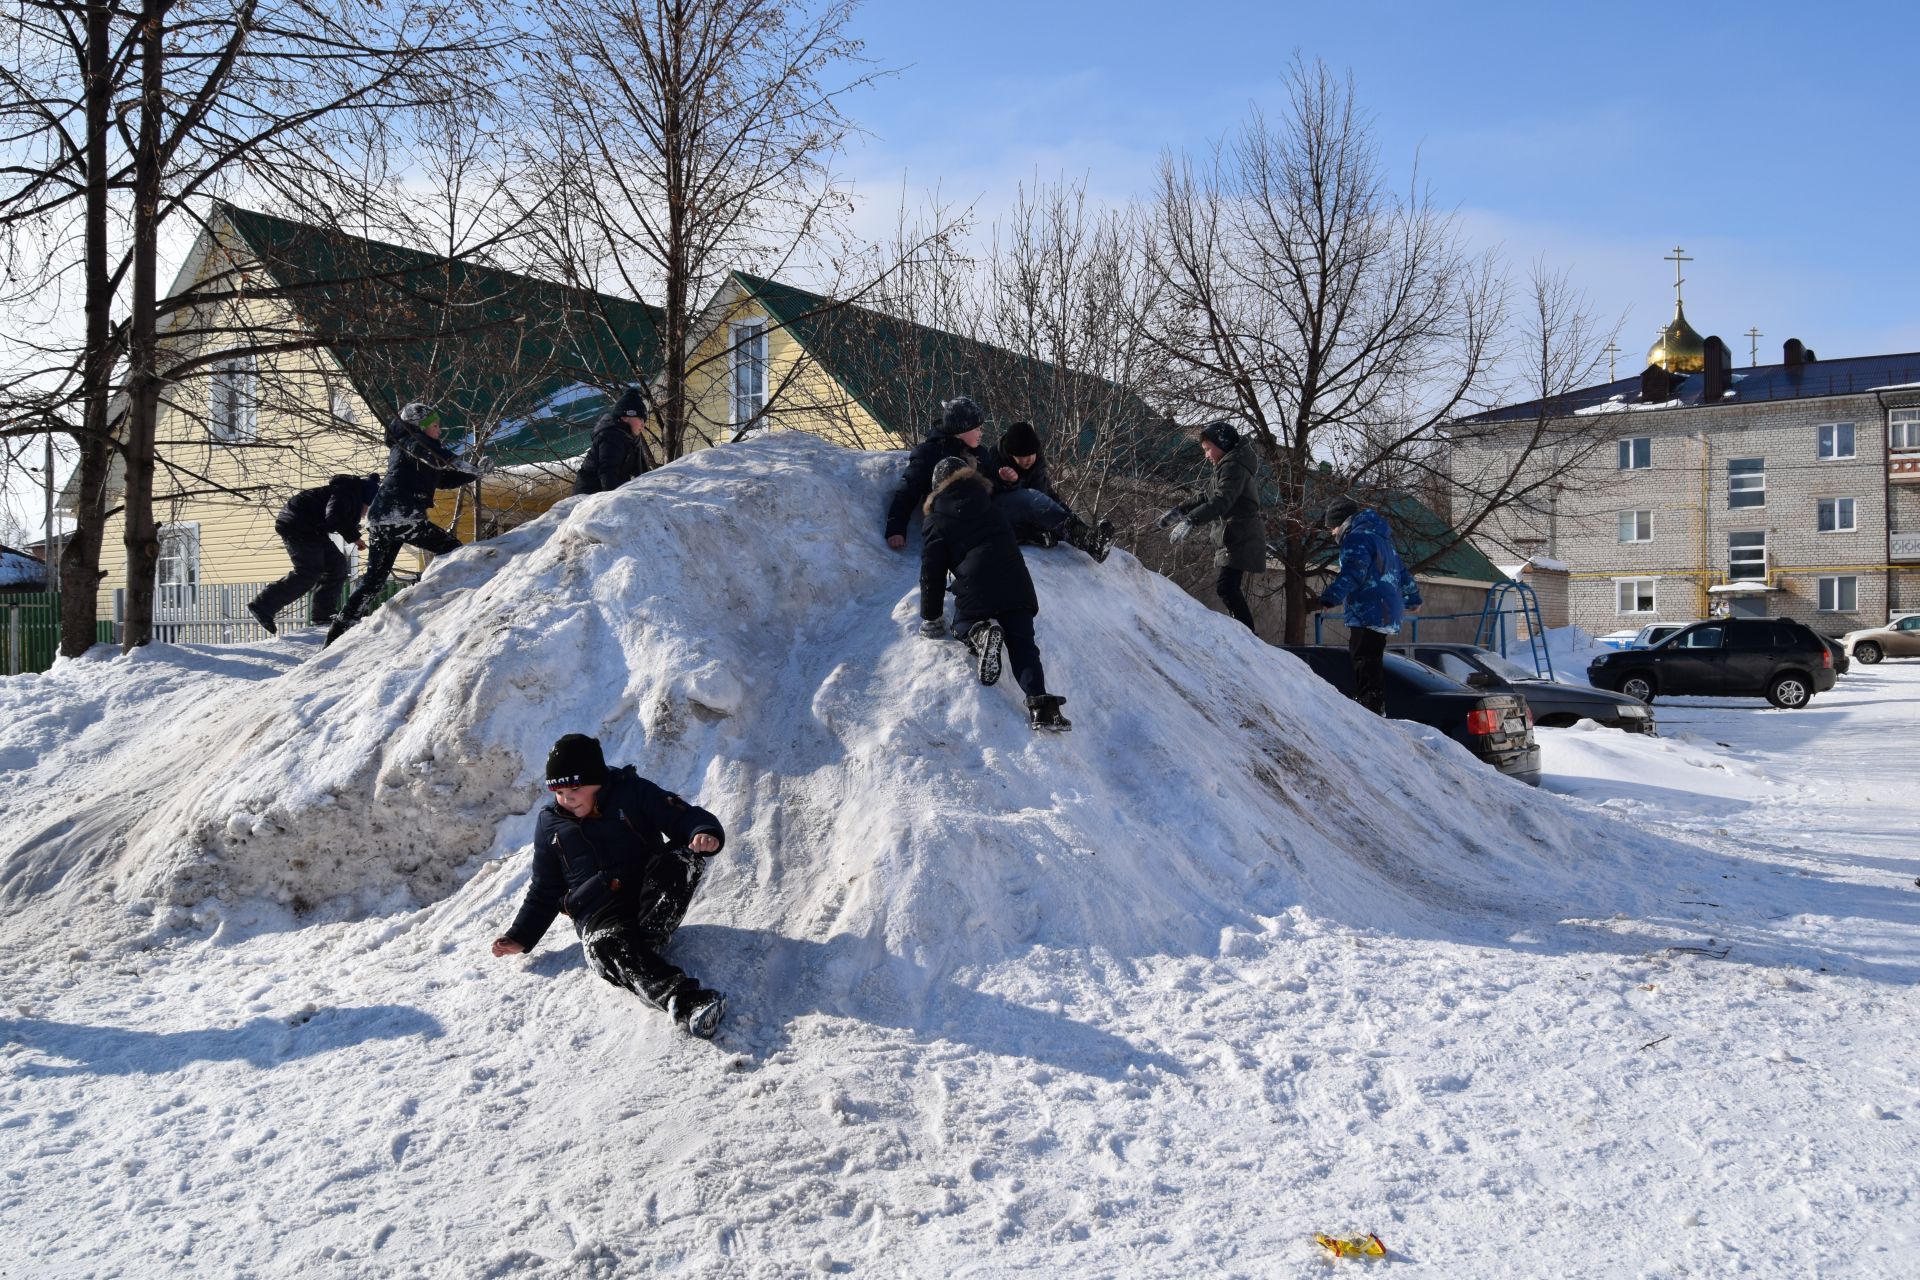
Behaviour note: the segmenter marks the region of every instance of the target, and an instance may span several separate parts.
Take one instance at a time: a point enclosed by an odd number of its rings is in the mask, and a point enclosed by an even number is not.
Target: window
[[[1652,510],[1636,510],[1619,512],[1619,532],[1618,541],[1622,543],[1647,542],[1652,541]]]
[[[1618,444],[1618,469],[1623,470],[1648,469],[1651,465],[1651,437],[1638,437],[1620,440]]]
[[[729,325],[731,344],[731,390],[733,425],[742,427],[754,420],[765,408],[766,392],[767,342],[764,319],[754,318]]]
[[[1833,612],[1849,613],[1857,611],[1857,578],[1853,576],[1835,576],[1818,578],[1818,611],[1823,612]]]
[[[254,359],[248,356],[219,362],[214,365],[210,390],[209,415],[209,432],[216,439],[226,441],[252,440],[257,435]]]
[[[197,593],[199,562],[198,525],[193,524],[162,525],[159,531],[160,550],[156,570],[156,607],[160,610],[181,610],[193,606]]]
[[[1889,410],[1889,449],[1894,450],[1920,450],[1920,407]]]
[[[1764,580],[1766,576],[1767,552],[1765,531],[1753,532],[1735,532],[1729,534],[1729,580]]]
[[[345,389],[334,389],[331,394],[330,403],[331,416],[338,422],[344,425],[351,426],[357,422],[357,416],[354,406],[352,393]]]
[[[1856,531],[1855,519],[1856,500],[1851,498],[1818,499],[1818,532]]]
[[[1621,614],[1648,613],[1656,612],[1656,580],[1651,578],[1616,580],[1617,594],[1617,611]]]
[[[1725,628],[1722,624],[1698,626],[1679,635],[1673,644],[1676,649],[1691,649],[1714,650],[1721,649]]]
[[[1765,458],[1729,459],[1728,466],[1728,492],[1729,508],[1733,509],[1764,506],[1766,499]]]
[[[1847,459],[1855,457],[1854,424],[1850,423],[1821,424],[1818,429],[1817,457],[1822,460]]]

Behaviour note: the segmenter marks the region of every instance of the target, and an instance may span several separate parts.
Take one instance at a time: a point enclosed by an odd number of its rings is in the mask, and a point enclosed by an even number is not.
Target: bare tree
[[[1314,483],[1317,462],[1328,462],[1353,485],[1365,486],[1384,463],[1432,440],[1488,376],[1504,311],[1504,289],[1491,255],[1470,252],[1454,219],[1417,183],[1406,197],[1392,193],[1350,80],[1337,79],[1324,65],[1296,63],[1287,77],[1288,109],[1276,125],[1256,111],[1236,135],[1202,160],[1168,155],[1150,211],[1149,264],[1157,286],[1145,325],[1167,362],[1172,400],[1200,416],[1232,416],[1262,453],[1277,502],[1266,512],[1280,549],[1288,642],[1304,638],[1308,570],[1325,543],[1316,531],[1318,511],[1331,496]]]
[[[554,209],[569,220],[554,233],[553,252],[609,274],[595,285],[633,298],[658,297],[660,304],[660,392],[654,431],[666,461],[733,424],[700,418],[692,345],[701,307],[732,268],[773,276],[819,250],[849,203],[828,167],[851,127],[838,105],[846,94],[874,78],[860,63],[861,45],[847,32],[853,0],[833,0],[813,10],[791,0],[559,0],[544,10],[545,30],[533,53],[546,154],[567,190]]]

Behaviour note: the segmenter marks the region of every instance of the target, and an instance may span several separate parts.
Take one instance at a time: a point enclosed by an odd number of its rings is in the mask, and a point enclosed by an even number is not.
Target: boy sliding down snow
[[[547,784],[556,801],[540,811],[536,823],[533,872],[524,903],[509,930],[492,943],[492,955],[502,957],[531,951],[560,911],[571,916],[590,967],[607,982],[629,989],[665,1012],[693,1036],[712,1037],[724,1012],[724,996],[701,986],[658,954],[682,919],[704,873],[707,858],[720,850],[725,834],[717,818],[638,775],[631,764],[609,772],[598,739],[571,733],[555,742],[547,762]]]
[[[1013,663],[1016,679],[1026,695],[1031,728],[1063,732],[1072,726],[1059,710],[1066,698],[1047,693],[1033,626],[1038,604],[1032,581],[1008,520],[992,497],[991,482],[969,463],[957,457],[942,460],[933,471],[933,487],[924,507],[921,582],[922,634],[934,639],[948,635],[943,616],[948,573],[952,573],[956,612],[952,629],[978,657],[979,680],[989,686],[999,679],[1003,644]]]

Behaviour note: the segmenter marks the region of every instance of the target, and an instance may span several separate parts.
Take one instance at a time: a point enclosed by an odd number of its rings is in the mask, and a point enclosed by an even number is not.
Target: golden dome
[[[1649,365],[1656,365],[1671,373],[1689,374],[1704,371],[1704,339],[1687,323],[1681,302],[1676,301],[1675,316],[1649,351],[1647,359]]]

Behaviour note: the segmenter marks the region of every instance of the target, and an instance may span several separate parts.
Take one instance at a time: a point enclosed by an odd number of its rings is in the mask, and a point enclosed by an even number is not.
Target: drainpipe
[[[1701,452],[1700,537],[1700,569],[1697,587],[1698,605],[1696,616],[1704,618],[1710,616],[1711,598],[1708,589],[1712,579],[1711,558],[1711,447],[1705,429],[1692,434],[1699,443]]]
[[[1882,441],[1882,457],[1880,469],[1883,480],[1883,491],[1884,579],[1883,596],[1889,618],[1893,610],[1896,578],[1891,551],[1891,529],[1894,507],[1890,469],[1891,463],[1888,414],[1889,408],[1881,391],[1875,390],[1874,395],[1879,407],[1876,425],[1878,438]]]

